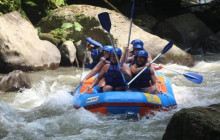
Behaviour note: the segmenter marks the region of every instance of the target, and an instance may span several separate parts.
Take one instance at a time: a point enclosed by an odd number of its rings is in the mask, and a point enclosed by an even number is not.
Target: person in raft
[[[122,62],[131,63],[131,65],[136,64],[136,61],[135,56],[137,52],[141,50],[145,50],[143,46],[144,46],[144,45],[143,41],[139,39],[136,39],[131,42],[131,43],[133,46],[133,51],[129,53],[129,58],[128,56],[127,60],[125,60],[126,58],[126,54],[129,50],[129,47],[127,47],[125,53],[124,53],[122,58]],[[158,70],[162,68],[160,67],[155,67],[155,65],[151,65],[151,69],[154,71],[154,75],[155,75],[157,81],[160,82],[157,76],[156,75],[155,68]],[[152,61],[152,59],[150,55],[148,55],[148,62]]]
[[[138,78],[134,80],[129,87],[129,90],[135,90],[139,91],[153,94],[154,93],[157,91],[157,92],[161,93],[161,92],[156,84],[156,77],[154,73],[154,71],[150,65],[151,64],[146,62],[148,62],[148,55],[147,51],[143,50],[141,50],[136,53],[135,58],[136,64],[131,65],[130,68],[132,73],[132,77],[135,77],[143,68],[144,70],[145,66],[149,67],[137,77]]]
[[[92,77],[101,71],[102,68],[105,64],[110,63],[110,51],[113,50],[113,46],[109,45],[105,45],[107,46],[104,46],[102,50],[103,52],[103,57],[100,58],[100,62],[96,65],[88,75],[80,82],[81,84],[88,79]],[[105,83],[104,80],[101,80],[99,86],[102,87],[106,84]]]
[[[102,45],[98,42],[94,40],[89,37],[86,38],[86,39],[88,43],[87,48],[89,52],[90,50],[91,54],[92,62],[90,63],[85,63],[85,67],[91,69],[92,69],[99,63],[100,59],[103,55],[102,50]]]
[[[125,53],[124,53],[122,58],[122,62],[131,63],[132,64],[136,63],[134,59],[135,54],[140,50],[144,50],[143,44],[144,45],[143,41],[139,40],[140,39],[136,39],[132,41],[131,44],[133,45],[133,49],[129,54],[127,59],[125,62],[126,56],[126,52],[127,54],[129,50],[129,46],[127,47]]]
[[[111,60],[110,64],[105,64],[103,68],[101,70],[98,76],[95,80],[89,88],[88,86],[88,90],[92,89],[93,87],[97,85],[102,78],[105,77],[106,84],[103,88],[100,88],[100,92],[117,91],[121,91],[125,90],[125,84],[123,80],[121,72],[122,73],[123,73],[126,80],[126,81],[130,81],[132,77],[131,76],[131,72],[127,64],[123,63],[124,64],[120,63],[121,67],[121,69],[119,69],[118,64],[113,50],[110,51],[110,56]],[[119,48],[116,48],[116,54],[117,54],[119,59],[121,58],[122,52]]]

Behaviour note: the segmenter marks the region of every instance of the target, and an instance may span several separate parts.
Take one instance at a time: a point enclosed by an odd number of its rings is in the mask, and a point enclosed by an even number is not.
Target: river
[[[72,97],[68,92],[74,89],[80,79],[81,69],[72,67],[66,68],[62,67],[56,70],[53,70],[34,72],[29,73],[33,82],[33,87],[22,92],[4,94],[0,92],[0,139],[29,139],[33,140],[52,139],[121,139],[137,139],[160,140],[164,133],[167,125],[173,114],[180,109],[196,106],[206,106],[212,104],[219,103],[220,99],[220,54],[215,54],[217,55],[197,56],[195,66],[191,68],[174,64],[167,64],[166,67],[171,68],[184,73],[189,71],[203,75],[204,79],[203,83],[200,85],[195,84],[187,80],[181,75],[176,74],[166,70],[162,70],[171,80],[176,100],[178,105],[177,108],[168,112],[156,112],[154,116],[149,116],[149,118],[139,118],[141,119],[128,118],[121,116],[104,116],[90,113],[82,108],[77,110],[72,108],[71,102]]]

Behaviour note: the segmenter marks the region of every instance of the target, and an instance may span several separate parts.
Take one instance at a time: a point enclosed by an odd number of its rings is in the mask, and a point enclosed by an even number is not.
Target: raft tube
[[[95,76],[89,79],[81,86],[76,90],[73,99],[72,103],[75,108],[77,109],[81,107],[84,107],[85,109],[90,111],[94,113],[107,114],[105,115],[116,114],[120,114],[137,115],[144,116],[148,114],[153,114],[154,111],[171,110],[169,109],[176,108],[176,101],[173,92],[171,83],[169,79],[160,72],[156,71],[157,76],[161,83],[157,83],[158,86],[163,93],[161,94],[152,94],[135,91],[117,91],[105,92],[99,93],[99,88],[100,87],[96,86],[91,90],[86,92],[86,87],[90,86],[94,80]]]

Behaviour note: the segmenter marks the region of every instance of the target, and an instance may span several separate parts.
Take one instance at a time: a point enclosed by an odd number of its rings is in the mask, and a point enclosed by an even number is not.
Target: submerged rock
[[[99,23],[98,14],[104,11],[109,13],[110,15],[112,25],[111,28],[111,34],[114,38],[115,46],[122,48],[127,46],[128,39],[128,35],[130,22],[128,18],[119,13],[103,8],[85,5],[72,5],[68,6],[62,7],[53,11],[46,17],[41,20],[38,24],[39,27],[41,27],[41,31],[45,33],[51,32],[51,30],[55,30],[57,28],[61,28],[62,24],[67,22],[70,23],[78,22],[84,28],[80,31],[76,31],[73,26],[73,28],[71,28],[67,36],[72,37],[78,53],[83,53],[76,56],[84,56],[84,51],[77,50],[83,48],[76,45],[82,45],[82,44],[86,45],[85,41],[85,37],[89,36],[90,37],[99,42],[103,45],[109,45],[110,41],[107,33],[102,28]],[[134,24],[133,24],[132,28],[131,41],[134,39],[140,39],[144,41],[144,48],[154,57],[161,52],[164,46],[169,42],[149,33],[143,30]],[[180,64],[191,66],[195,63],[194,62],[193,57],[189,54],[180,49],[174,44],[173,48],[162,57],[159,58],[157,62],[170,63],[168,62]],[[79,43],[80,40],[84,43]],[[78,58],[79,61],[83,58]]]
[[[183,109],[179,111],[174,114],[166,129],[166,131],[164,135],[163,136],[163,140],[214,140],[219,140],[220,138],[220,104],[216,104],[206,107],[196,107],[185,109]]]
[[[28,74],[25,73],[19,70],[14,70],[16,71],[11,72],[7,75],[2,78],[0,82],[0,90],[2,90],[6,92],[13,92],[17,91],[21,89],[27,88],[31,88],[31,80]]]
[[[60,62],[61,56],[59,50],[53,44],[48,41],[43,41],[39,39],[36,29],[17,12],[16,11],[0,16],[0,68],[0,72],[4,72],[4,73],[12,71],[17,69],[25,71],[41,70],[48,69],[53,69],[58,67]]]

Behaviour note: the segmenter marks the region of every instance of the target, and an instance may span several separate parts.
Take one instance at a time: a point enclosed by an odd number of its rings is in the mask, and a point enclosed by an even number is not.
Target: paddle
[[[111,21],[108,13],[107,12],[103,12],[103,13],[98,14],[98,16],[101,26],[108,32],[112,46],[113,46],[114,53],[116,58],[116,60],[118,64],[119,70],[121,67],[119,62],[118,55],[116,53],[116,49],[113,43],[113,40],[110,33],[111,25]],[[126,81],[123,73],[121,73],[124,83],[126,83]]]
[[[82,80],[82,77],[84,76],[82,76],[84,72],[86,59],[87,55],[87,47],[86,50],[84,57],[83,63],[82,72],[80,78],[80,80]],[[74,90],[73,92],[73,96],[76,90],[76,88],[77,90],[80,85],[81,85],[80,82]],[[86,75],[85,77],[83,79],[85,79]]]
[[[163,66],[162,67],[173,72],[178,73],[176,74],[181,74],[188,80],[197,84],[201,84],[203,80],[203,76],[190,72],[186,73],[181,73],[172,69],[167,68]]]
[[[166,53],[173,45],[173,41],[171,40],[164,48],[161,52],[161,53],[156,56],[151,62],[150,64],[151,64],[161,56],[161,55]],[[128,84],[128,87],[139,75],[147,69],[147,66],[139,72]]]
[[[129,46],[130,42],[131,31],[133,18],[134,11],[135,5],[135,0],[133,0],[133,3],[131,13],[130,26],[129,30],[128,41],[127,46]],[[127,62],[128,52],[127,50],[125,58],[125,64]]]

